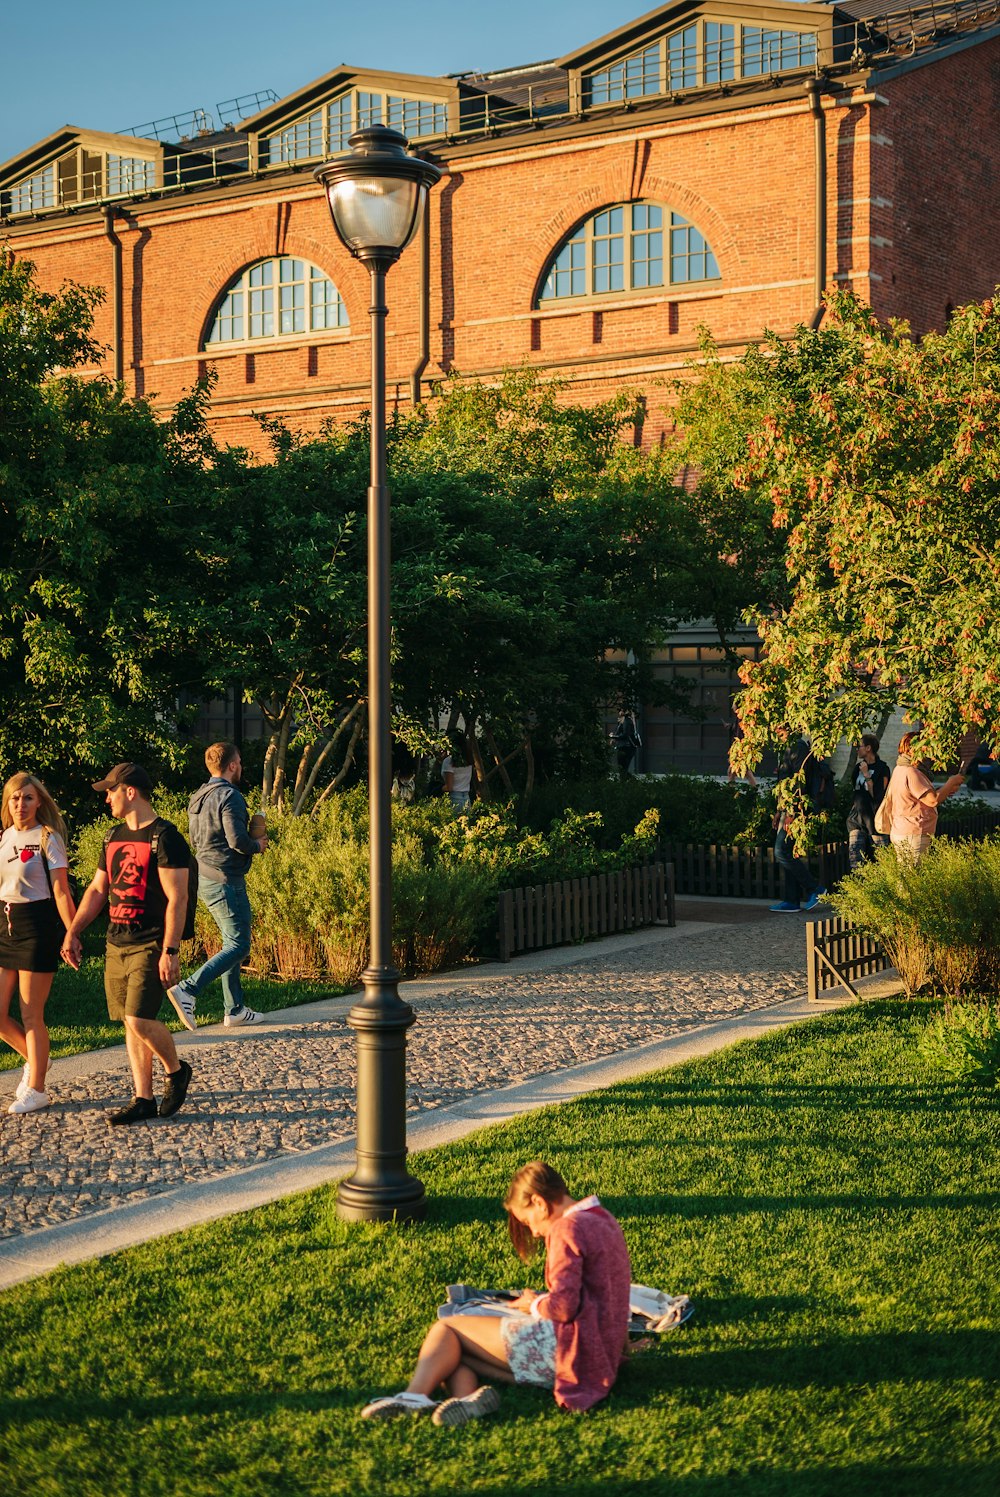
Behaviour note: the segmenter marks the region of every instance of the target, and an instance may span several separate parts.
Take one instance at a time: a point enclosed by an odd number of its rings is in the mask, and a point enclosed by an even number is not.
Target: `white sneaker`
[[[492,1386],[482,1385],[468,1396],[448,1398],[437,1404],[432,1413],[432,1422],[438,1426],[457,1426],[498,1411],[500,1407],[500,1396]]]
[[[425,1395],[404,1392],[392,1396],[378,1398],[363,1408],[360,1417],[367,1420],[386,1420],[403,1416],[413,1416],[429,1413],[436,1408],[434,1401]]]
[[[15,1094],[16,1099],[20,1100],[30,1089],[30,1065],[26,1061],[22,1070],[22,1077],[16,1089]]]
[[[194,1032],[197,1028],[195,1017],[196,999],[184,990],[180,984],[167,989],[167,996],[175,1010],[182,1024],[190,1031]]]
[[[224,1020],[224,1027],[236,1027],[248,1024],[257,1024],[266,1022],[266,1016],[244,1005],[241,1009],[231,1014],[226,1014]]]
[[[50,1105],[50,1098],[47,1092],[35,1090],[29,1087],[24,1093],[14,1101],[8,1109],[8,1114],[22,1114],[44,1109]]]

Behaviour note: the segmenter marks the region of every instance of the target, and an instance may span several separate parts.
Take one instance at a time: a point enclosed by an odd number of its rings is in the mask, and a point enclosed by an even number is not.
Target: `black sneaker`
[[[157,1116],[157,1103],[152,1099],[134,1097],[131,1103],[124,1109],[108,1114],[108,1121],[111,1126],[127,1125],[141,1121],[148,1120]]]
[[[165,1090],[158,1110],[160,1118],[172,1116],[182,1105],[185,1099],[192,1075],[192,1067],[181,1059],[178,1071],[167,1076]]]

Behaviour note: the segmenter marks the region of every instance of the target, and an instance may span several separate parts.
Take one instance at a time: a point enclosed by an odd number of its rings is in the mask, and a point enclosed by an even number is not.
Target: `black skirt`
[[[23,971],[35,973],[53,973],[57,970],[64,928],[53,899],[45,899],[21,904],[0,903],[0,969]]]

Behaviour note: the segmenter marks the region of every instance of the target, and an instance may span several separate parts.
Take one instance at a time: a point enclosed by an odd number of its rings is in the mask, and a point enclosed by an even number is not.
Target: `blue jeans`
[[[250,952],[252,915],[244,879],[229,884],[203,879],[199,883],[199,896],[209,911],[223,938],[222,948],[179,985],[195,999],[206,986],[217,978],[221,977],[225,1014],[240,1012],[245,1003],[240,980],[240,965]]]
[[[819,888],[812,875],[807,861],[794,853],[794,844],[782,826],[777,832],[774,849],[775,860],[782,868],[784,876],[785,901],[793,904],[804,902]]]

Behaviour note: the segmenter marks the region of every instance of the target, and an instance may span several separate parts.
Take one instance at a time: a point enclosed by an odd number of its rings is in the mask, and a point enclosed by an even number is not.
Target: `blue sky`
[[[201,107],[213,112],[216,103],[271,88],[281,97],[343,62],[407,72],[434,74],[505,67],[557,57],[656,7],[644,0],[379,0],[241,0],[180,0],[156,5],[147,0],[35,0],[20,0],[4,9],[2,81],[0,88],[0,164],[65,124],[112,131]]]

